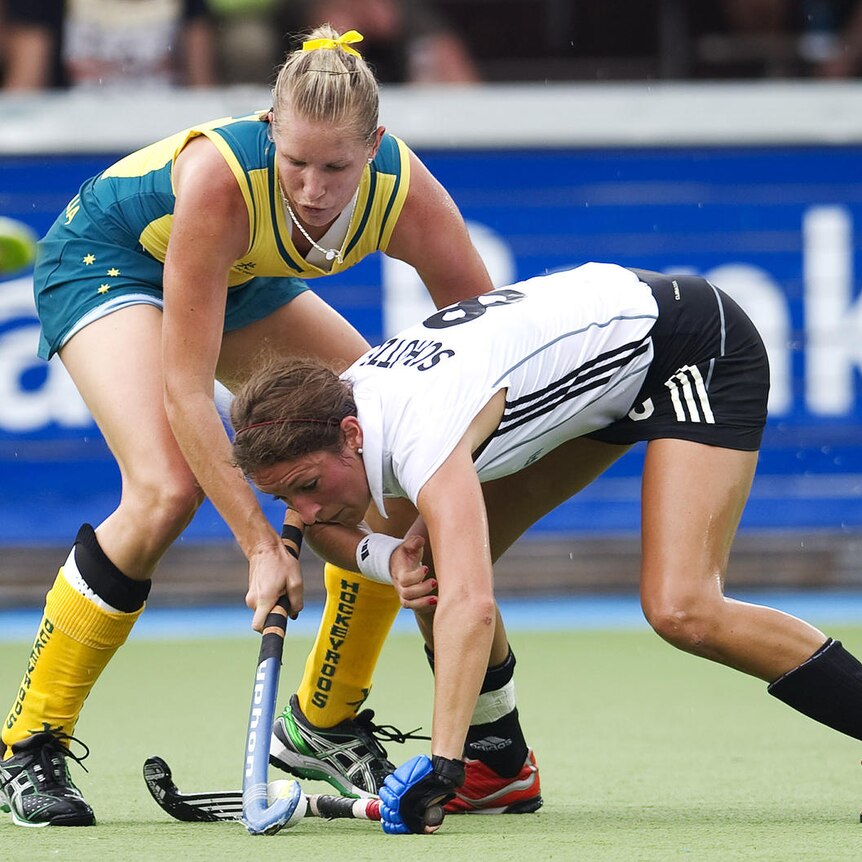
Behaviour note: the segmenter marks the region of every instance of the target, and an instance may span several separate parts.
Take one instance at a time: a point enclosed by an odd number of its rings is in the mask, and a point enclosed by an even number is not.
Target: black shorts
[[[594,440],[621,445],[662,438],[682,439],[725,448],[752,451],[759,449],[766,419],[769,384],[768,360],[762,340],[750,319],[731,298],[703,278],[691,276],[669,276],[642,270],[631,270],[650,287],[658,304],[659,315],[651,333],[655,354],[644,383],[628,416],[588,436]]]

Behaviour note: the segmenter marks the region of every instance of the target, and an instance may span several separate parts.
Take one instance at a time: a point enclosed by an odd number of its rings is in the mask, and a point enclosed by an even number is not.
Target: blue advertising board
[[[718,147],[428,151],[420,154],[459,205],[498,285],[591,260],[611,261],[630,266],[705,275],[732,295],[756,321],[769,350],[772,373],[770,416],[755,486],[741,526],[747,530],[817,529],[846,532],[862,532],[862,305],[859,276],[859,227],[862,223],[862,146]],[[0,543],[67,542],[84,519],[97,524],[118,501],[118,472],[107,449],[57,360],[47,365],[34,358],[38,327],[33,313],[30,280],[26,273],[0,285]],[[342,275],[317,281],[312,287],[374,342],[393,329],[420,318],[428,308],[418,278],[403,265],[375,256]],[[113,155],[0,157],[0,212],[44,232],[83,180],[108,165]],[[639,477],[643,452],[636,448],[591,487],[542,521],[534,530],[558,532],[633,532],[639,528]],[[190,542],[230,536],[214,509],[205,507],[185,533]]]

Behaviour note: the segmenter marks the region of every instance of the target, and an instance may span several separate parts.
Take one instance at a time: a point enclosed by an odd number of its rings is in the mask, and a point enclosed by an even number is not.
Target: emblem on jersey
[[[245,261],[241,262],[234,263],[234,268],[240,272],[244,274],[252,274],[256,266],[256,262],[250,261]]]
[[[80,195],[76,195],[69,203],[66,208],[65,213],[66,220],[64,225],[69,225],[79,210],[80,208]]]

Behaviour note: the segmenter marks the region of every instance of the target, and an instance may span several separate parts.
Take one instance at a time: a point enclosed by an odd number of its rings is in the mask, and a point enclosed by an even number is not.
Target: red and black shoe
[[[467,813],[480,814],[518,814],[533,813],[543,805],[538,768],[533,751],[529,750],[523,767],[515,777],[503,778],[479,760],[465,759],[466,775],[464,784],[457,790],[455,798],[445,805],[444,809],[447,814]]]

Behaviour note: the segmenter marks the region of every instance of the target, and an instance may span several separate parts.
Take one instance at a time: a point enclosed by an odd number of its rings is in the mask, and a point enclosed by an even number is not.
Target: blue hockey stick
[[[268,805],[268,772],[271,731],[278,692],[278,685],[289,607],[288,599],[283,595],[270,613],[264,626],[246,736],[245,764],[242,795],[242,822],[251,834],[273,834],[283,828],[294,813],[299,803],[301,790],[298,783],[294,783],[291,795],[276,800]]]

